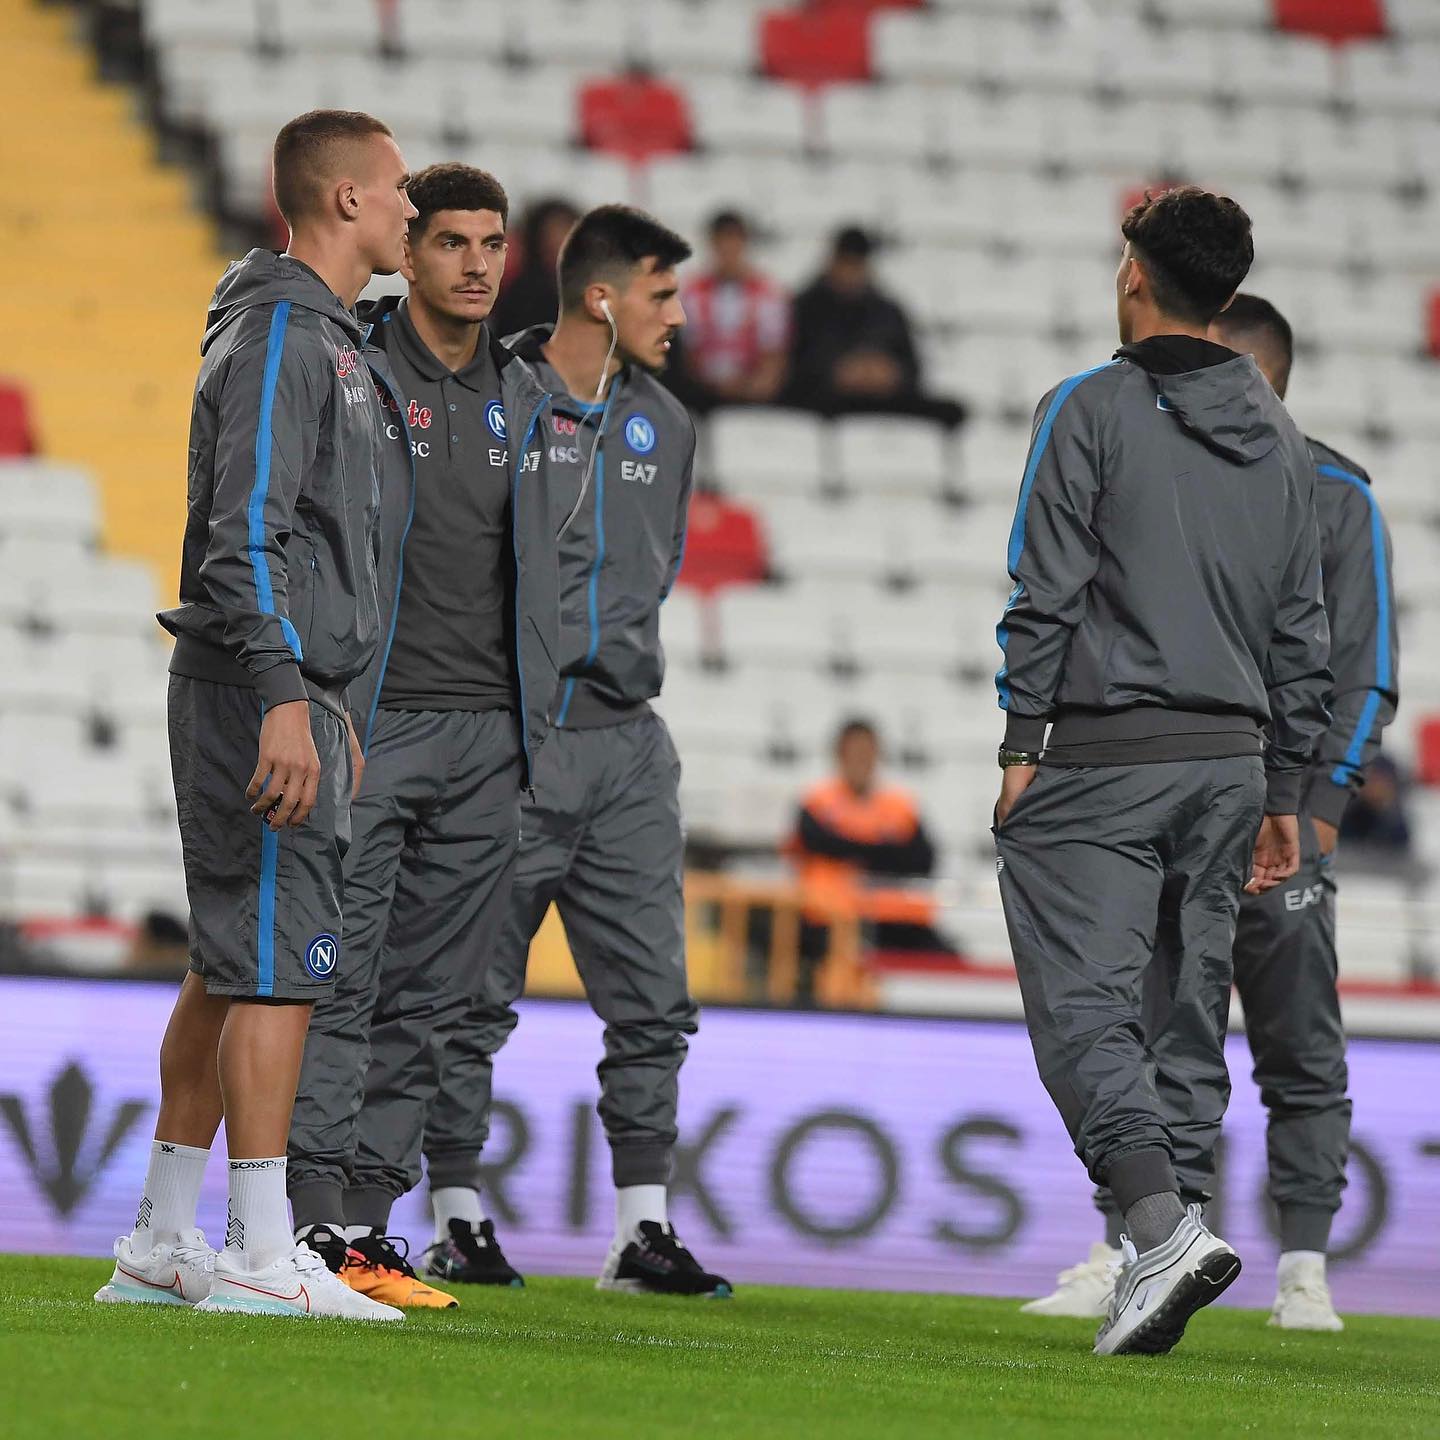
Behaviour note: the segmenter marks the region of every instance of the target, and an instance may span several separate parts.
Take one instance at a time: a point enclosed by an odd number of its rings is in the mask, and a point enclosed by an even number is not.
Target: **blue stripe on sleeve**
[[[1062,407],[1076,388],[1087,378],[1111,367],[1119,362],[1112,360],[1070,377],[1058,386],[1036,434],[1022,483],[1007,550],[1007,568],[1013,577],[1024,551],[1028,505],[1040,463],[1048,446],[1055,421]],[[1003,619],[997,627],[997,640],[1005,658],[996,676],[996,683],[1000,708],[1009,710],[1011,696],[1008,684],[1008,629]],[[1024,593],[1023,583],[1016,578],[1016,585],[1007,603],[1005,613],[1009,614]]]
[[[1364,750],[1386,691],[1391,690],[1393,659],[1390,646],[1390,593],[1383,521],[1370,487],[1360,476],[1331,465],[1321,465],[1316,468],[1319,474],[1351,484],[1363,494],[1369,508],[1373,575],[1376,593],[1377,615],[1375,664],[1376,683],[1370,689],[1343,759],[1332,771],[1330,779],[1337,786],[1347,786],[1359,769]]]
[[[250,558],[258,609],[266,615],[276,615],[272,583],[265,551],[266,543],[264,513],[269,488],[273,442],[273,416],[275,392],[281,367],[291,301],[276,303],[269,328],[255,444],[255,478],[248,504],[247,552]],[[281,631],[297,662],[303,658],[299,636],[288,619],[280,616]]]

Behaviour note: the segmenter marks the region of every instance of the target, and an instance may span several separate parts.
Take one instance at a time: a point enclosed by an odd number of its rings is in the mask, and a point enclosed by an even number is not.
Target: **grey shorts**
[[[213,995],[311,1001],[329,990],[344,959],[342,943],[342,861],[350,839],[351,757],[343,719],[311,700],[311,729],[322,769],[316,805],[302,827],[274,832],[252,813],[245,792],[256,765],[262,705],[252,689],[173,675],[168,684],[169,737],[190,914],[190,966]]]

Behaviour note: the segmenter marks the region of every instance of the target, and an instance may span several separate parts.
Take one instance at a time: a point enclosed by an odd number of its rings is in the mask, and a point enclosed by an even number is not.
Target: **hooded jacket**
[[[492,337],[490,350],[500,377],[506,436],[518,440],[507,457],[511,473],[511,531],[516,570],[514,635],[527,786],[531,785],[534,754],[543,741],[558,677],[559,633],[559,569],[555,534],[565,513],[554,493],[553,472],[536,437],[550,398],[526,363]],[[414,510],[416,477],[406,396],[401,395],[387,351],[396,341],[390,318],[400,303],[398,296],[360,306],[364,351],[386,418],[382,425],[381,516],[378,581],[382,639],[366,672],[351,685],[349,699],[353,722],[367,753],[397,624],[404,578],[405,544]]]
[[[269,706],[312,696],[343,714],[343,688],[369,664],[378,636],[375,558],[380,422],[373,386],[361,356],[358,321],[313,270],[292,258],[257,249],[225,271],[211,304],[193,404],[189,446],[188,501],[178,607],[159,614],[160,624],[178,638],[170,670],[195,678],[254,687]]]
[[[1390,536],[1365,470],[1315,439],[1307,440],[1316,469],[1316,503],[1320,532],[1326,610],[1331,622],[1332,720],[1317,748],[1305,795],[1308,812],[1338,827],[1351,794],[1363,786],[1363,768],[1378,754],[1384,729],[1394,718],[1399,701],[1398,644]]]
[[[1305,442],[1252,359],[1200,340],[1168,335],[1123,348],[1110,363],[1065,380],[1041,401],[1008,548],[1008,567],[1015,587],[997,633],[1005,659],[997,681],[1009,748],[1039,752],[1051,721],[1047,763],[1131,763],[1265,753],[1270,813],[1295,813],[1305,768],[1326,725],[1329,635],[1322,597],[1314,470]]]
[[[553,327],[540,325],[507,341],[552,393],[552,423],[563,429],[565,441],[589,459],[591,437],[599,436],[590,483],[583,497],[579,494],[583,466],[570,465],[558,481],[563,533],[560,541],[561,681],[552,712],[556,726],[583,728],[616,723],[642,711],[663,685],[664,658],[659,636],[659,611],[682,566],[697,433],[687,411],[654,377],[631,365],[618,372],[602,405],[588,405],[573,398],[541,353]]]

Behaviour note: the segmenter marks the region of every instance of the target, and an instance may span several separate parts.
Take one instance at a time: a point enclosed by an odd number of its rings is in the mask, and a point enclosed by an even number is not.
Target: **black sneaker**
[[[434,1278],[457,1283],[480,1284],[512,1288],[524,1288],[524,1278],[509,1264],[495,1238],[494,1223],[487,1218],[476,1227],[465,1221],[453,1220],[448,1222],[449,1236],[426,1249],[426,1273]]]
[[[731,1298],[734,1292],[729,1282],[718,1276],[704,1271],[691,1253],[679,1240],[672,1226],[644,1220],[637,1227],[634,1238],[622,1249],[611,1248],[596,1289],[633,1293],[696,1296],[718,1299]]]
[[[308,1248],[318,1254],[332,1274],[339,1274],[348,1262],[349,1246],[344,1238],[324,1225],[314,1225],[306,1233],[297,1237],[297,1245]]]

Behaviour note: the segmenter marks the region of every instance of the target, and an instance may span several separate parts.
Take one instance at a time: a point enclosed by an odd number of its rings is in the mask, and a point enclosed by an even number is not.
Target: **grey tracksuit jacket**
[[[1398,705],[1398,638],[1392,576],[1393,566],[1389,533],[1365,471],[1318,440],[1307,440],[1317,473],[1316,504],[1321,536],[1326,607],[1332,621],[1330,724],[1317,747],[1307,787],[1306,807],[1311,814],[1338,827],[1350,795],[1363,785],[1363,769],[1379,751],[1383,731],[1393,719]]]
[[[312,697],[340,710],[345,686],[371,662],[379,632],[376,580],[380,412],[365,362],[360,356],[361,332],[356,318],[308,266],[258,248],[225,271],[211,303],[191,416],[187,511],[178,607],[157,617],[177,639],[171,671],[208,681],[251,686],[271,705]]]
[[[1319,538],[1314,516],[1315,471],[1304,441],[1251,358],[1238,356],[1169,374],[1165,351],[1173,336],[1122,349],[1110,363],[1066,380],[1041,401],[1007,556],[1014,591],[997,633],[1005,659],[996,681],[1010,749],[1040,751],[1047,722],[1054,722],[1045,757],[1053,763],[1128,763],[1257,754],[1264,748],[1271,813],[1294,813],[1314,745],[1326,728],[1328,629],[1322,602]]]
[[[534,757],[550,722],[561,651],[559,597],[560,575],[556,533],[565,516],[541,439],[542,418],[552,401],[529,365],[497,341],[491,346],[500,375],[511,471],[511,523],[516,565],[516,657],[527,786],[532,783]],[[381,639],[371,664],[350,687],[349,702],[357,733],[368,748],[395,629],[404,577],[404,546],[413,509],[416,479],[406,407],[387,357],[387,347],[393,340],[386,320],[400,302],[394,298],[360,308],[365,358],[375,378],[393,438],[382,428],[384,450],[378,580]]]
[[[587,493],[579,495],[579,475],[566,482],[564,528],[560,543],[561,597],[560,685],[552,713],[555,725],[576,728],[613,724],[641,711],[660,691],[665,670],[657,607],[673,586],[682,564],[695,450],[695,429],[687,411],[655,378],[631,366],[616,378],[603,406],[576,406],[540,353],[553,328],[540,325],[506,341],[554,390],[553,414],[564,431],[545,436],[546,444],[574,445],[588,461],[590,424],[600,424],[599,445]]]

